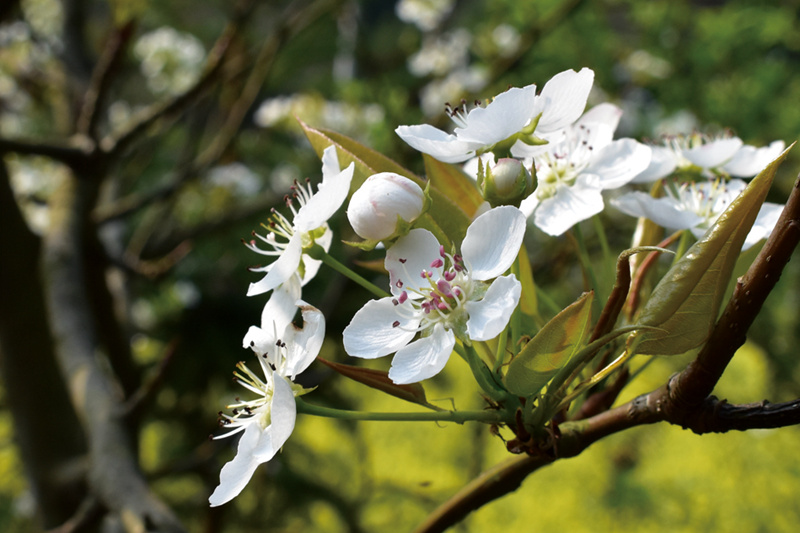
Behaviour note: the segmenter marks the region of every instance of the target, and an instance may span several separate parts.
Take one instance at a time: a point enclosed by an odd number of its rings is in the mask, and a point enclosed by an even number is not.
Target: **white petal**
[[[462,255],[469,269],[472,278],[478,280],[487,280],[495,278],[503,273],[512,265],[520,250],[526,227],[526,218],[520,210],[512,206],[501,206],[490,210],[475,219],[468,228],[461,249]]]
[[[512,274],[494,280],[481,300],[466,302],[465,309],[469,315],[467,323],[467,332],[470,340],[483,341],[492,339],[501,333],[505,328],[519,300],[521,292],[521,284]]]
[[[274,289],[286,281],[297,272],[299,266],[302,253],[302,243],[301,234],[295,233],[291,238],[285,249],[280,256],[271,266],[269,271],[266,276],[256,283],[251,283],[247,292],[247,296],[252,296],[264,293]]]
[[[683,156],[693,164],[705,169],[718,167],[732,158],[742,145],[741,139],[734,137],[718,139],[684,151]]]
[[[390,298],[385,298],[378,300],[372,300],[359,310],[343,332],[344,350],[351,356],[365,358],[375,358],[390,354],[407,345],[415,335],[415,331],[421,320],[412,316],[410,302],[395,306]],[[401,314],[398,309],[401,305],[409,312]],[[399,322],[399,326],[394,326],[394,322]]]
[[[538,206],[540,202],[538,197],[534,192],[522,201],[519,208],[525,217],[528,218],[533,214],[535,210]]]
[[[616,130],[623,112],[618,106],[608,103],[602,103],[593,107],[582,115],[575,124],[581,125],[582,124],[586,125],[594,123],[601,123],[607,125],[612,131]]]
[[[262,311],[261,318],[261,328],[268,330],[273,334],[273,330],[281,333],[292,321],[297,311],[297,307],[294,303],[300,298],[301,290],[297,276],[293,276],[274,291],[265,305]]]
[[[297,329],[292,323],[285,327],[283,339],[287,346],[287,353],[281,374],[293,380],[298,374],[306,369],[316,358],[324,341],[325,331],[325,321],[324,316],[319,310],[300,300],[296,305],[302,309],[303,325],[302,329]]]
[[[756,175],[762,170],[784,150],[785,144],[782,140],[772,142],[768,147],[757,148],[749,145],[742,146],[736,153],[731,160],[721,168],[732,176],[748,178]]]
[[[452,331],[444,329],[441,323],[437,323],[431,335],[417,340],[397,352],[393,359],[389,373],[389,377],[395,384],[405,384],[418,382],[436,375],[444,368],[455,345],[455,337]]]
[[[421,275],[423,270],[433,273],[433,282],[438,281],[439,271],[432,271],[431,264],[434,260],[441,258],[439,242],[432,233],[425,229],[417,228],[412,230],[406,235],[396,241],[387,252],[385,260],[385,267],[390,276],[390,289],[393,294],[400,295],[404,290],[430,287],[430,283]]]
[[[577,223],[587,219],[603,210],[602,188],[599,177],[594,175],[581,174],[572,187],[559,185],[554,196],[542,200],[534,213],[534,222],[541,230],[550,235],[555,236],[561,235]]]
[[[240,439],[236,456],[223,466],[220,475],[220,483],[209,498],[210,506],[215,507],[228,502],[238,495],[248,483],[256,469],[262,462],[253,456],[252,450],[260,436],[261,431],[257,424],[253,423],[245,429]]]
[[[269,329],[263,329],[256,326],[251,326],[248,330],[243,340],[243,348],[251,348],[254,352],[260,356],[271,352],[275,345],[274,333]]]
[[[339,163],[337,150],[335,146],[332,145],[325,148],[321,159],[322,163],[322,171],[323,181],[333,177],[341,172],[341,168]]]
[[[651,146],[651,157],[650,162],[646,169],[633,178],[630,183],[649,183],[663,178],[669,175],[675,170],[678,160],[674,151],[668,148],[660,146]]]
[[[309,232],[323,225],[341,206],[349,193],[350,185],[354,171],[354,163],[352,163],[341,172],[329,178],[323,178],[323,182],[319,185],[318,190],[299,210],[293,222],[296,229],[302,232]]]
[[[580,117],[584,110],[593,83],[594,73],[591,69],[584,68],[579,72],[568,70],[557,74],[546,83],[539,97],[537,113],[541,111],[542,115],[537,127],[536,131],[547,132],[554,131],[570,125]]]
[[[255,457],[262,462],[268,461],[276,454],[289,438],[295,426],[296,420],[296,403],[293,390],[288,380],[277,373],[273,373],[273,394],[270,404],[270,424],[264,433],[269,433],[269,439],[263,438],[253,452]]]
[[[473,141],[486,145],[491,145],[504,140],[522,130],[534,116],[536,98],[536,85],[530,85],[523,88],[512,88],[495,97],[485,108],[477,107],[470,111],[466,120],[467,128],[456,128],[454,133],[460,141]]]
[[[457,163],[465,161],[474,155],[476,149],[481,148],[483,143],[463,141],[428,124],[412,126],[398,126],[395,131],[407,144],[421,152],[426,153],[443,162],[450,163]]]
[[[601,179],[601,185],[604,190],[617,188],[626,184],[647,168],[650,162],[651,148],[628,138],[614,141],[599,152],[585,172],[599,175]]]
[[[761,240],[769,237],[777,222],[784,208],[783,205],[767,202],[763,204],[751,229],[747,236],[742,248],[743,252]]]
[[[637,192],[627,193],[611,201],[612,205],[621,211],[631,216],[647,218],[659,225],[666,228],[676,230],[688,229],[702,223],[704,219],[692,212],[684,210],[676,200],[670,197],[654,198],[648,194],[638,191]]]
[[[321,260],[314,259],[304,253],[301,258],[303,266],[303,275],[301,285],[304,286],[314,278],[318,272],[322,264]],[[325,252],[329,252],[333,238],[333,234],[326,223],[322,225],[326,228],[323,234],[315,239],[315,243],[321,246]]]

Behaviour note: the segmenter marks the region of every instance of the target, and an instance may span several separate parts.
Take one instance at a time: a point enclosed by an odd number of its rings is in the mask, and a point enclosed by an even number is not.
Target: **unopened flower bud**
[[[352,196],[347,211],[348,220],[357,234],[366,240],[379,241],[397,236],[403,221],[409,225],[421,215],[424,209],[425,201],[424,192],[414,181],[394,173],[382,172],[369,177]]]
[[[483,197],[494,207],[501,205],[513,205],[519,207],[522,200],[532,193],[535,187],[534,178],[529,170],[519,160],[511,158],[504,158],[499,160],[495,166],[491,168],[487,166],[485,170],[479,164],[478,187]]]

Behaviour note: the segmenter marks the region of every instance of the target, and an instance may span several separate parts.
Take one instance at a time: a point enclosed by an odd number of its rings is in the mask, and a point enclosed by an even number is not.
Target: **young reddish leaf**
[[[420,383],[401,385],[395,384],[388,376],[387,372],[338,363],[327,360],[321,357],[317,357],[317,360],[342,375],[357,382],[404,400],[431,408],[438,409],[427,401],[424,389]]]

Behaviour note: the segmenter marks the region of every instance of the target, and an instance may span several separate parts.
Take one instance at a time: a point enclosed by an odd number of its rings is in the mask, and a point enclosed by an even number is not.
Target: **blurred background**
[[[0,530],[19,533],[54,528],[84,514],[87,434],[66,393],[43,305],[53,271],[42,267],[42,256],[67,223],[57,217],[60,191],[75,178],[98,185],[84,219],[89,235],[80,252],[92,301],[92,323],[102,349],[101,367],[113,378],[144,479],[190,531],[406,532],[479,472],[509,456],[503,443],[479,425],[342,422],[301,416],[283,452],[258,470],[244,493],[221,509],[208,509],[207,498],[235,449],[235,438],[210,442],[218,412],[240,392],[230,378],[236,362],[253,357],[240,343],[249,325],[257,325],[266,296],[246,298],[247,285],[261,276],[246,270],[262,260],[243,246],[296,179],[320,180],[320,163],[295,119],[350,136],[422,174],[422,159],[392,132],[397,125],[427,123],[450,129],[443,103],[488,98],[510,87],[544,83],[561,70],[592,67],[596,80],[588,106],[610,100],[626,112],[616,135],[654,139],[664,133],[731,130],[748,144],[763,146],[778,138],[793,143],[800,132],[800,2],[577,0],[454,0],[235,2],[225,0],[7,0],[0,5],[0,246],[0,323]],[[531,476],[518,491],[473,513],[456,531],[796,531],[799,520],[800,464],[797,428],[700,437],[670,426],[641,427],[603,440],[575,459],[560,462]],[[800,366],[797,361],[800,266],[791,262],[716,393],[736,403],[800,398]],[[347,363],[339,334],[369,295],[325,269],[304,290],[304,298],[324,311],[329,329],[322,356]],[[529,235],[535,277],[564,306],[582,291],[568,271],[577,264],[566,240],[547,238],[531,225]],[[403,403],[349,382],[315,364],[302,377],[306,384],[320,387],[307,399],[343,408],[405,411]],[[445,407],[480,408],[482,403],[465,365],[456,362],[426,386],[429,399]],[[655,360],[623,394],[621,402],[659,386],[689,359]],[[780,170],[768,200],[784,203],[800,166],[800,152],[795,151]],[[614,250],[626,248],[635,221],[610,212],[605,219]],[[351,263],[356,253],[336,242],[353,239],[342,212],[331,223],[336,235],[333,254]],[[80,159],[95,146],[115,147],[106,158]],[[387,369],[387,358],[368,365]]]

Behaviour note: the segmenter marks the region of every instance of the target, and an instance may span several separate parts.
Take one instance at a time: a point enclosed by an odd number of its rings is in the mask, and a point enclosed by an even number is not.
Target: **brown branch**
[[[768,295],[774,287],[800,239],[800,177],[798,177],[785,207],[768,240],[744,276],[738,279],[732,296],[725,310],[716,325],[708,341],[696,358],[688,367],[672,380],[669,405],[681,408],[700,404],[709,396],[737,349],[745,343],[747,331],[760,311]]]
[[[800,424],[800,400],[781,404],[762,403],[743,405],[732,405],[709,396],[736,350],[744,343],[746,333],[800,240],[800,176],[771,236],[745,275],[739,279],[733,295],[721,318],[717,323],[707,344],[688,366],[663,386],[626,404],[583,420],[567,422],[559,426],[551,455],[547,458],[528,456],[513,459],[482,474],[432,513],[415,533],[433,533],[443,531],[461,520],[472,511],[518,488],[523,480],[534,471],[558,459],[576,456],[595,442],[612,434],[637,426],[665,421],[701,433],[783,427]]]
[[[113,159],[124,151],[131,144],[137,140],[160,121],[180,113],[198,100],[216,81],[232,42],[239,30],[239,23],[235,20],[227,26],[209,53],[204,71],[199,80],[184,93],[164,102],[154,104],[141,112],[134,121],[121,131],[106,136],[100,143],[101,149]]]
[[[93,71],[89,87],[85,93],[80,114],[76,123],[76,129],[78,133],[96,140],[96,129],[101,110],[114,74],[119,66],[128,43],[133,33],[135,25],[133,21],[129,21],[121,27],[114,28]]]
[[[58,141],[40,141],[24,139],[6,139],[0,138],[0,155],[7,153],[16,153],[22,155],[35,155],[47,157],[63,163],[72,168],[84,165],[94,149],[90,144],[83,142],[81,138],[75,137],[66,143]]]
[[[184,530],[172,513],[150,490],[138,465],[135,442],[120,415],[122,400],[118,387],[101,361],[104,353],[86,284],[87,269],[85,264],[87,235],[90,231],[89,214],[97,198],[99,187],[98,181],[70,177],[53,196],[51,204],[51,225],[44,239],[43,270],[50,321],[55,343],[56,355],[74,407],[86,432],[89,450],[89,466],[88,479],[91,491],[110,512],[122,518],[128,529],[176,532]]]

